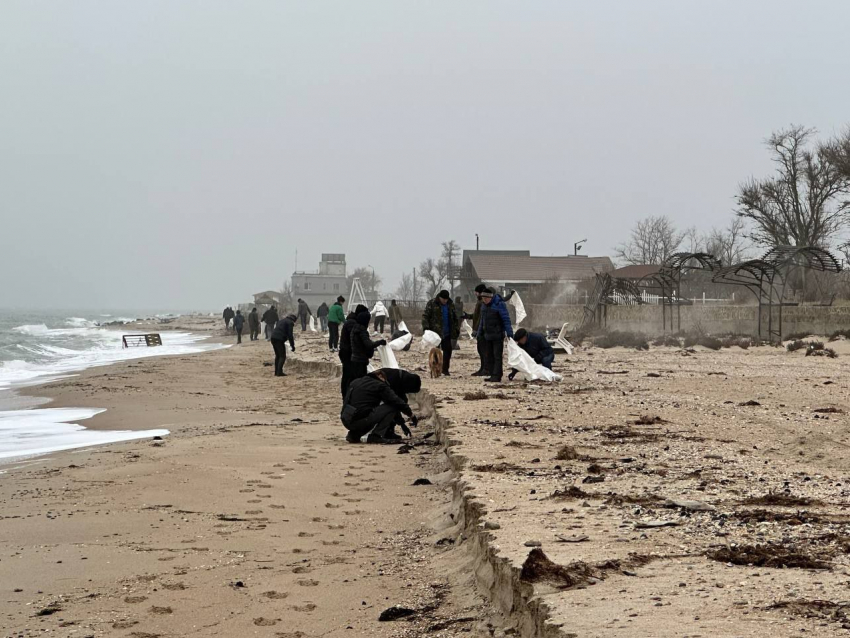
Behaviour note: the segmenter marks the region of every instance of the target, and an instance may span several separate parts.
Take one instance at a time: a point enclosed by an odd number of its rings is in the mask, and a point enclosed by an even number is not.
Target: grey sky
[[[315,269],[321,252],[346,252],[350,267],[371,264],[384,277],[388,293],[401,276],[451,237],[471,248],[477,231],[485,248],[528,248],[535,254],[567,254],[576,240],[588,237],[587,254],[609,254],[637,217],[667,213],[681,225],[705,229],[728,222],[737,182],[770,169],[761,141],[774,129],[795,122],[833,134],[850,121],[846,26],[850,21],[850,2],[715,1],[383,2],[54,1],[4,0],[0,5],[0,243],[0,306],[172,307],[209,309],[249,299],[250,292],[279,287],[295,267]]]

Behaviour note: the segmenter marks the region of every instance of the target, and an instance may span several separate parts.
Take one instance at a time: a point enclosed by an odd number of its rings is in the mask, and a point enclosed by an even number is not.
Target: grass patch
[[[757,544],[755,545],[741,545],[733,547],[727,547],[706,553],[708,558],[721,562],[739,565],[772,568],[831,569],[831,564],[803,552],[778,544]]]
[[[747,498],[740,501],[741,504],[748,505],[774,506],[791,507],[800,507],[809,506],[817,503],[817,501],[807,497],[796,496],[788,493],[782,493],[770,491],[765,495]]]

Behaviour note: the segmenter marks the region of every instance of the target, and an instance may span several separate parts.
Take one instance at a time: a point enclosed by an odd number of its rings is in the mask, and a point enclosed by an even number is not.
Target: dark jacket
[[[327,317],[329,314],[329,309],[326,303],[323,303],[318,307],[316,315],[318,318]]]
[[[527,340],[525,344],[520,346],[527,354],[533,358],[536,363],[541,363],[544,356],[554,355],[554,350],[544,335],[537,333],[529,332],[527,335]]]
[[[302,301],[298,303],[298,317],[304,317],[311,316],[312,312],[306,302]]]
[[[401,307],[396,304],[391,304],[389,308],[389,317],[390,321],[395,323],[399,323],[403,320],[402,317]]]
[[[276,307],[272,307],[266,310],[262,316],[262,321],[271,326],[274,327],[279,320],[279,316]]]
[[[365,417],[381,404],[385,404],[398,407],[401,412],[408,415],[412,415],[412,411],[405,401],[396,395],[388,384],[368,374],[352,382],[347,393],[345,404],[353,406],[356,410],[354,419],[359,419]]]
[[[244,317],[241,312],[237,312],[234,317],[234,327],[237,331],[242,329],[244,325]]]
[[[344,363],[350,362],[352,350],[351,345],[351,333],[356,323],[355,317],[351,316],[344,323],[340,333],[339,348],[338,354],[341,361]]]
[[[248,321],[250,329],[259,329],[260,321],[258,313],[255,308],[248,314]]]
[[[484,339],[488,341],[496,341],[504,339],[505,335],[513,337],[513,330],[510,318],[506,304],[499,295],[495,295],[489,305],[483,303],[481,311],[480,328],[483,332]]]
[[[421,382],[414,378],[416,375],[405,370],[389,368],[383,368],[382,371],[387,378],[387,382],[392,390],[400,399],[406,403],[408,402],[407,394],[410,390],[412,381],[418,381],[414,385],[421,387]]]
[[[362,311],[355,316],[355,324],[351,330],[351,362],[368,363],[374,355],[377,346],[379,342],[372,342],[369,336],[368,327],[372,315],[367,311]]]
[[[430,330],[443,337],[443,324],[442,305],[437,297],[427,303],[424,311],[422,320],[423,330]],[[450,339],[457,339],[460,334],[460,325],[453,301],[449,300],[446,305],[447,309],[448,307]]]
[[[472,328],[474,332],[478,331],[480,324],[481,313],[484,303],[479,299],[476,304],[473,315],[473,319]]]
[[[340,302],[336,302],[329,308],[328,319],[329,323],[334,323],[341,324],[345,322],[345,314],[342,306]]]
[[[294,351],[295,346],[294,341],[294,331],[295,317],[290,315],[277,322],[271,334],[271,340],[285,341],[289,341],[291,347]]]

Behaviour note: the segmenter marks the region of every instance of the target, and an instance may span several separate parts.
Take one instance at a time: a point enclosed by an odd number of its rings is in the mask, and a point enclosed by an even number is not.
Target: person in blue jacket
[[[503,362],[504,342],[506,337],[513,337],[513,330],[507,307],[500,295],[495,294],[491,288],[487,288],[481,295],[482,304],[479,331],[483,331],[483,336],[485,343],[484,347],[486,358],[485,369],[490,371],[491,376],[484,380],[487,382],[501,382],[503,373]]]

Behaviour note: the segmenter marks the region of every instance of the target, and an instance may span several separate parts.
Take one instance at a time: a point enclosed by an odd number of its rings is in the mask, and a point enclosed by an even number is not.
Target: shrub
[[[684,344],[684,348],[690,348],[696,345],[700,345],[713,350],[719,350],[722,346],[720,339],[706,335],[692,334],[685,337]]]
[[[652,345],[658,347],[666,346],[677,347],[681,347],[681,342],[679,338],[675,336],[671,335],[664,335],[660,336],[653,341]]]
[[[721,344],[723,348],[730,348],[734,346],[737,346],[743,349],[747,349],[754,344],[751,337],[729,335],[721,339]]]
[[[797,332],[786,335],[785,339],[791,341],[798,341],[803,340],[811,335],[807,332]]]
[[[649,345],[645,337],[636,333],[616,331],[611,331],[594,338],[594,346],[605,349],[617,347],[633,348],[639,350],[649,350]]]
[[[844,329],[846,330],[837,330],[829,336],[829,342],[833,342],[838,340],[839,338],[843,337],[846,339],[850,339],[850,330]]]

